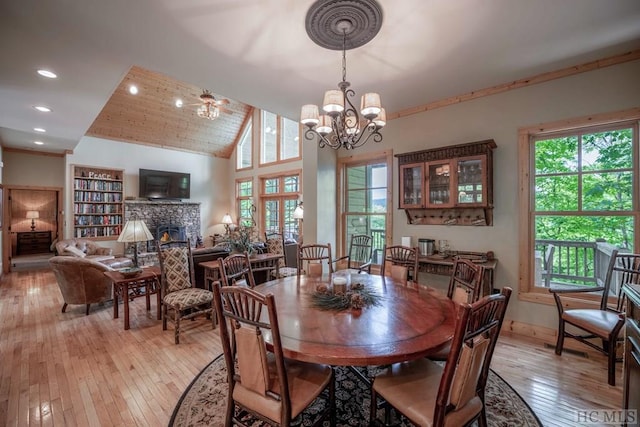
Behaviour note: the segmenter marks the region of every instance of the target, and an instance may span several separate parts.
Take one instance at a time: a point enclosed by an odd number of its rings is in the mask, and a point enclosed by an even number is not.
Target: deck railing
[[[555,249],[549,270],[552,284],[556,285],[579,286],[600,286],[604,284],[609,263],[613,251],[616,247],[605,242],[587,242],[552,240],[536,240],[535,247],[537,255],[544,254],[548,245],[554,245]],[[610,293],[617,294],[617,281],[614,279]],[[537,263],[545,262],[538,256]]]

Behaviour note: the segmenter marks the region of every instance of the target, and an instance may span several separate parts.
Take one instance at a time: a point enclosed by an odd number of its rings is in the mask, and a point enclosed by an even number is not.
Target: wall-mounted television
[[[139,169],[139,197],[151,199],[190,199],[190,173],[184,173],[143,169]]]

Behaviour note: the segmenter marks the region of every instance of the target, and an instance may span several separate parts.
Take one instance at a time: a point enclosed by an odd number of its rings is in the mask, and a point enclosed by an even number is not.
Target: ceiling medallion
[[[348,150],[361,146],[371,139],[376,142],[382,142],[382,136],[379,131],[386,123],[386,114],[381,105],[380,95],[376,93],[367,93],[362,96],[359,113],[349,98],[355,96],[354,90],[349,88],[350,84],[346,79],[346,50],[362,46],[374,38],[380,30],[382,23],[382,11],[376,0],[318,0],[308,10],[305,23],[307,32],[311,40],[323,47],[334,50],[342,50],[342,81],[338,83],[339,90],[330,90],[325,93],[323,107],[323,115],[319,114],[318,105],[303,105],[301,112],[301,123],[306,126],[305,138],[310,140],[317,137],[320,148],[328,146],[334,149],[344,148]]]

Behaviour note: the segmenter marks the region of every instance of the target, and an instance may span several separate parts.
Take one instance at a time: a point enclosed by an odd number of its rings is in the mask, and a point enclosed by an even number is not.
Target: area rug
[[[175,408],[169,423],[169,427],[223,426],[225,414],[228,387],[226,369],[222,354],[201,371],[187,388],[181,397]],[[537,417],[523,399],[498,375],[491,370],[488,380],[485,397],[488,427],[526,426],[537,427],[543,426]],[[366,426],[369,414],[370,398],[368,386],[361,381],[347,368],[337,367],[336,372],[336,405],[337,425],[342,427],[349,426]],[[311,425],[322,408],[317,406],[324,405],[323,399],[319,399],[296,420],[293,425],[302,426]],[[407,420],[395,420],[398,426],[408,427],[413,426]],[[253,427],[262,427],[267,425],[259,420],[247,423]],[[328,420],[325,425],[329,425]]]

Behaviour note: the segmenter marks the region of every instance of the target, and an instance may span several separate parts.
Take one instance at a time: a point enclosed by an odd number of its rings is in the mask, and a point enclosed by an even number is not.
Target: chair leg
[[[615,387],[615,382],[616,378],[615,377],[616,349],[615,341],[613,342],[603,342],[604,346],[608,351],[608,384]]]
[[[179,314],[176,314],[175,319],[175,344],[179,344],[180,323],[180,318]]]
[[[558,356],[562,354],[564,338],[565,337],[564,326],[564,322],[561,318],[559,321],[558,332],[557,342],[556,345],[555,352]]]
[[[478,418],[478,423],[479,427],[487,427],[487,419],[486,415],[485,406],[483,402],[483,406]]]
[[[62,313],[65,313],[66,311],[66,307],[67,309],[68,304],[65,302],[62,307]]]
[[[377,394],[373,388],[372,386],[371,388],[370,409],[369,422],[369,426],[373,426],[376,420],[377,398]]]
[[[335,392],[335,371],[333,367],[331,367],[332,371],[332,377],[331,382],[329,386],[329,395],[330,403],[329,401],[330,409],[330,427],[336,427],[336,415]]]
[[[90,304],[86,304],[86,315],[87,315],[89,314]]]
[[[162,326],[163,330],[167,330],[167,320],[168,312],[167,305],[163,304],[162,319]]]

